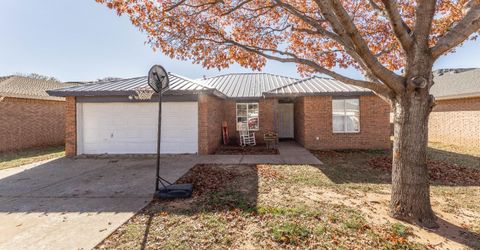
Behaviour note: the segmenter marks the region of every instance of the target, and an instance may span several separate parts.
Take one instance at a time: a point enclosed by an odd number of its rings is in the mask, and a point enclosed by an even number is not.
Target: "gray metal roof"
[[[133,78],[116,80],[104,82],[88,84],[84,84],[79,86],[54,90],[47,93],[56,96],[121,96],[134,94],[137,89],[150,89],[147,82],[147,76]],[[222,94],[209,87],[195,81],[175,74],[169,73],[170,85],[168,90],[163,93],[168,94],[193,94],[205,91],[210,91],[215,94],[221,96]]]
[[[264,73],[239,73],[222,75],[203,79],[192,80],[175,74],[169,73],[170,79],[170,89],[165,94],[177,95],[188,94],[195,94],[201,92],[205,92],[212,93],[223,98],[227,97],[237,99],[260,98],[264,96],[295,96],[318,95],[348,96],[355,95],[368,94],[372,93],[370,90],[346,84],[336,80],[327,78],[315,77],[299,80],[294,78]],[[140,77],[96,83],[84,84],[78,86],[48,91],[48,93],[54,96],[122,96],[135,94],[135,90],[147,88],[149,89],[146,76]]]
[[[44,80],[21,76],[7,76],[3,77],[0,77],[0,96],[33,99],[50,100],[54,100],[61,101],[65,98],[51,96],[46,92],[49,90],[67,87],[77,86],[77,84],[70,84],[49,80]]]
[[[233,74],[229,74],[212,77],[204,79],[198,79],[197,81],[203,84],[216,89],[230,98],[255,98],[262,97],[264,92],[290,84],[298,80],[298,79],[266,73],[237,73]]]
[[[467,97],[480,97],[480,68],[471,68],[469,69],[446,69],[438,70],[434,72],[434,84],[430,91],[437,99],[449,99]]]
[[[343,82],[333,79],[314,76],[314,77],[309,78],[301,80],[295,82],[279,88],[274,89],[270,91],[264,93],[265,96],[300,96],[317,95],[340,96],[349,96],[365,94],[370,94],[373,92],[367,89],[343,83]]]

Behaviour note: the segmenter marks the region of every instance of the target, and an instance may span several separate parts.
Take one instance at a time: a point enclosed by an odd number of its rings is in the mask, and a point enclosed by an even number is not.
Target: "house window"
[[[333,129],[333,133],[355,133],[360,131],[360,126],[359,98],[353,99],[332,99]]]
[[[237,131],[242,130],[259,130],[259,107],[258,103],[237,103],[236,106],[236,115],[237,127]]]

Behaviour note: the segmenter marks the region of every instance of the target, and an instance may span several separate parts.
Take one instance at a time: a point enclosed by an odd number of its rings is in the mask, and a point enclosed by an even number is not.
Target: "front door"
[[[294,138],[294,104],[292,103],[279,103],[277,107],[278,108],[277,113],[277,126],[278,130],[279,138]]]

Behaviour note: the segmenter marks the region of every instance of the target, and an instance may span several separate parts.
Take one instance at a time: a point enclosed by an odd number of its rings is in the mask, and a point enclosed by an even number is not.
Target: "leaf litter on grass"
[[[428,160],[427,164],[430,180],[436,183],[445,185],[462,186],[480,186],[480,169],[470,168],[447,162],[442,162],[438,161]],[[391,172],[392,168],[392,158],[387,156],[382,156],[378,157],[375,157],[367,161],[369,166],[376,168],[381,169],[385,171]]]
[[[197,165],[178,182],[192,182],[197,190],[190,199],[153,202],[103,242],[97,248],[115,248],[124,249],[139,248],[168,249],[296,249],[323,249],[327,248],[350,249],[374,249],[383,248],[391,244],[390,231],[377,225],[369,225],[362,213],[347,206],[320,201],[304,204],[297,198],[303,194],[284,189],[285,179],[294,166],[248,165]],[[417,245],[406,240],[400,243],[404,250]],[[301,189],[305,184],[301,183],[297,184]]]

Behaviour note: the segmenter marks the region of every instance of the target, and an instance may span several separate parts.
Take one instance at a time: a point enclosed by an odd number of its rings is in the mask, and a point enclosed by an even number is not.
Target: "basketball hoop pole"
[[[160,167],[161,163],[160,159],[161,147],[161,133],[162,111],[162,94],[163,90],[168,88],[169,84],[169,80],[168,75],[164,68],[159,65],[154,65],[150,70],[148,76],[148,84],[158,95],[158,116],[157,139],[157,147],[156,170],[155,191],[154,195],[154,199],[165,199],[184,198],[191,197],[193,190],[193,184],[189,183],[179,184],[173,184],[168,181],[160,176]],[[161,183],[162,188],[159,187]]]
[[[157,148],[156,169],[156,175],[155,190],[156,192],[160,190],[159,184],[161,184],[165,190],[167,187],[165,184],[171,185],[172,184],[160,176],[160,165],[161,139],[161,132],[162,110],[162,93],[161,89],[158,93],[158,117],[157,138]],[[157,73],[154,73],[155,77],[156,77],[157,81],[161,82],[161,80]]]
[[[156,169],[156,178],[155,191],[159,191],[160,173],[160,157],[161,137],[161,129],[162,101],[162,91],[159,91],[158,96],[159,100],[158,101],[158,119],[157,138],[157,150]],[[163,182],[162,185],[164,186]]]

